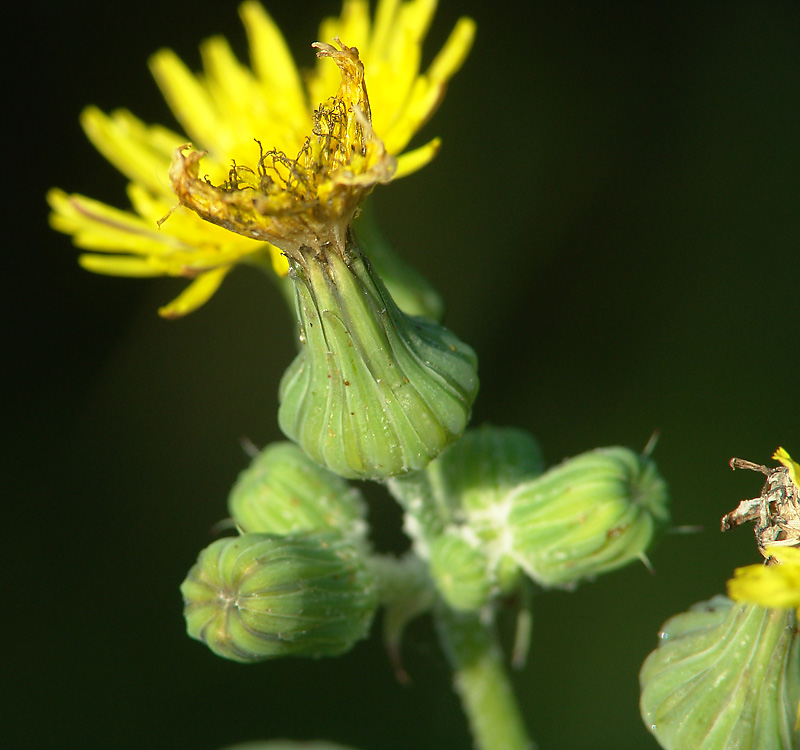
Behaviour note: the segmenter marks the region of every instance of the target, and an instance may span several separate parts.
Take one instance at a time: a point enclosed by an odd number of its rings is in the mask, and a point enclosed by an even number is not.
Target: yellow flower
[[[775,546],[768,548],[770,557],[767,564],[752,565],[738,568],[734,572],[734,578],[728,581],[728,595],[736,601],[751,602],[765,607],[778,608],[794,608],[800,617],[800,548]]]
[[[800,464],[794,461],[785,449],[780,446],[774,453],[772,457],[774,460],[778,460],[788,471],[789,478],[797,488],[800,488]]]
[[[223,38],[213,37],[201,46],[205,73],[194,76],[171,50],[160,50],[149,62],[157,82],[186,135],[146,124],[124,109],[105,114],[90,106],[81,115],[82,126],[97,149],[131,181],[127,190],[133,211],[124,211],[80,195],[69,195],[55,188],[48,193],[53,228],[71,235],[76,245],[90,252],[80,255],[81,266],[95,272],[123,276],[181,276],[194,280],[177,298],[158,312],[165,317],[184,316],[208,300],[234,265],[241,263],[269,267],[282,276],[288,271],[284,253],[292,241],[276,231],[276,214],[286,221],[311,207],[329,203],[328,214],[315,216],[340,230],[361,198],[375,183],[410,174],[431,160],[439,148],[438,138],[402,154],[411,139],[436,109],[448,81],[459,68],[470,50],[475,28],[471,19],[461,18],[426,72],[420,72],[421,46],[436,7],[436,0],[380,0],[371,21],[367,0],[344,0],[341,15],[323,20],[319,36],[325,40],[343,39],[340,50],[321,43],[319,60],[304,84],[281,33],[258,2],[247,0],[239,9],[248,36],[252,69],[240,64]],[[242,219],[243,197],[257,193],[269,218],[257,217],[259,231],[248,234],[238,222],[211,224],[221,216],[203,215],[203,200],[214,199],[239,210],[235,218]],[[347,133],[357,152],[350,159],[332,149],[329,135]],[[184,154],[187,141],[204,151]],[[314,176],[311,190],[298,176]],[[184,206],[176,207],[175,187]],[[248,220],[257,220],[251,204]],[[334,159],[319,171],[324,159]]]

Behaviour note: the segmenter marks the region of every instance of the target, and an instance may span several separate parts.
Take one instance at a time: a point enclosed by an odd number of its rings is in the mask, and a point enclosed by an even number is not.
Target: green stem
[[[528,735],[505,668],[501,652],[490,626],[481,622],[479,615],[457,613],[442,606],[435,614],[440,640],[454,670],[454,685],[468,719],[476,750],[533,750],[535,746]]]

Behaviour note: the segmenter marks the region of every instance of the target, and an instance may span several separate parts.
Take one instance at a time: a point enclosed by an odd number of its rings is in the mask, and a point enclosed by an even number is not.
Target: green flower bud
[[[344,255],[334,251],[316,255],[307,247],[300,248],[300,260],[290,261],[290,272],[295,283],[302,349],[283,377],[280,389],[279,423],[285,434],[300,445],[314,460],[343,477],[380,480],[421,468],[464,432],[478,387],[476,354],[449,331],[428,319],[410,317],[401,312],[350,237]]]
[[[188,635],[203,642],[220,657],[247,663],[282,656],[334,656],[345,652],[367,634],[377,603],[374,579],[355,547],[333,535],[281,537],[264,534],[248,534],[218,540],[202,551],[181,587]]]
[[[228,498],[228,509],[235,523],[242,533],[256,532],[280,535],[335,531],[353,540],[365,539],[366,533],[366,505],[360,493],[340,477],[322,468],[293,443],[281,442],[266,447],[240,475]]]
[[[659,635],[661,643],[646,659],[640,674],[641,695],[640,708],[645,724],[664,749],[702,748],[706,750],[756,750],[800,747],[800,731],[794,727],[800,692],[800,633],[795,614],[790,610],[769,609],[750,604],[735,604],[725,597],[718,596],[666,621]]]
[[[489,560],[481,548],[475,543],[470,542],[454,527],[435,539],[430,549],[430,573],[438,590],[447,603],[454,609],[464,611],[473,611],[480,608],[488,602],[492,591],[492,577],[489,571]]]
[[[543,586],[568,586],[622,566],[634,559],[641,559],[659,527],[668,523],[667,490],[652,461],[625,448],[613,447],[591,451],[567,460],[535,479],[523,484],[514,492],[507,522],[513,556],[528,576]]]

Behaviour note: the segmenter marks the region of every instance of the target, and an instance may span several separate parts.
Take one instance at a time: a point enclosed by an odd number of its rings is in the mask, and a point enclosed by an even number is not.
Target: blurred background
[[[759,561],[750,528],[719,534],[719,517],[761,490],[761,476],[727,468],[732,455],[767,463],[778,444],[800,455],[800,309],[800,3],[484,2],[465,0],[440,7],[425,51],[429,61],[461,13],[477,18],[477,44],[440,110],[415,142],[442,136],[442,153],[422,173],[380,189],[373,199],[385,235],[441,290],[447,305],[446,323],[480,354],[482,386],[472,422],[524,427],[538,436],[549,463],[604,444],[642,448],[655,430],[661,431],[655,457],[670,486],[675,525],[702,525],[701,533],[666,536],[651,554],[655,575],[637,564],[571,592],[537,596],[530,664],[514,677],[531,731],[543,749],[655,749],[638,715],[638,671],[665,619],[721,591],[735,566]],[[162,46],[172,47],[197,71],[199,41],[222,32],[247,60],[245,37],[233,2],[76,2],[27,4],[7,30],[20,51],[8,69],[5,258],[3,483],[7,589],[4,745],[16,748],[214,748],[251,738],[327,738],[369,750],[462,749],[470,743],[444,660],[426,619],[412,624],[403,649],[411,686],[398,685],[377,634],[338,660],[273,662],[249,667],[223,661],[185,636],[178,585],[224,514],[227,491],[247,461],[241,439],[262,445],[281,438],[276,422],[278,380],[294,354],[290,318],[273,285],[251,269],[236,270],[207,306],[183,320],[164,322],[155,312],[184,286],[182,281],[114,279],[83,272],[68,238],[48,229],[44,193],[54,185],[126,208],[125,181],[88,143],[77,124],[82,106],[127,107],[144,120],[176,126],[146,67],[147,56]],[[267,3],[302,65],[310,67],[318,20],[339,10],[336,0],[293,3]],[[404,549],[398,512],[379,488],[369,488],[376,543],[384,549]]]

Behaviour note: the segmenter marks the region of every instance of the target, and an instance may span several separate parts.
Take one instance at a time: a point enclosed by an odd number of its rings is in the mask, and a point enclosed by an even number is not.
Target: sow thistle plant
[[[340,15],[321,22],[315,68],[302,78],[281,35],[262,6],[249,0],[239,8],[250,44],[251,68],[240,64],[223,38],[210,39],[202,47],[204,72],[196,76],[169,50],[153,56],[151,70],[185,134],[142,122],[124,109],[107,115],[90,106],[82,114],[83,129],[100,152],[129,179],[129,211],[56,189],[49,192],[52,225],[85,251],[78,260],[88,271],[117,276],[179,276],[190,280],[183,292],[159,311],[164,318],[180,318],[207,302],[237,264],[259,268],[278,284],[295,316],[299,352],[280,383],[278,422],[288,441],[266,446],[236,480],[227,502],[235,535],[222,537],[201,552],[181,587],[188,634],[221,657],[246,664],[282,657],[330,657],[344,653],[369,634],[376,611],[383,609],[385,645],[398,670],[404,627],[417,616],[432,615],[477,747],[487,750],[532,748],[526,723],[513,694],[495,624],[501,608],[517,606],[519,627],[512,662],[523,663],[529,636],[527,603],[532,589],[567,589],[645,557],[654,538],[670,524],[666,486],[649,454],[618,447],[591,450],[547,469],[535,438],[520,429],[488,426],[467,429],[478,386],[476,353],[441,324],[442,302],[435,290],[387,245],[364,203],[377,186],[414,173],[437,154],[439,139],[405,150],[443,98],[445,86],[467,57],[475,31],[473,20],[461,18],[427,70],[420,70],[421,47],[435,9],[435,0],[379,1],[373,15],[363,0],[345,0]],[[796,582],[795,537],[770,537],[769,560],[787,576],[740,576],[733,597],[755,598],[757,605],[719,601],[667,623],[668,642],[650,657],[642,673],[642,713],[663,747],[750,747],[729,742],[744,723],[759,728],[753,737],[792,740],[788,709],[798,701],[796,598],[776,594]],[[370,539],[365,502],[353,479],[379,482],[402,508],[411,550],[401,558],[375,549]],[[709,710],[735,699],[748,710],[728,710],[725,730],[707,731],[693,702],[680,700],[694,679]],[[735,673],[723,681],[712,671],[728,663],[751,670],[746,690]],[[706,666],[691,657],[677,673],[672,648],[686,654],[704,648]],[[788,488],[797,507],[796,463],[785,463]],[[704,743],[676,744],[671,737],[703,730]],[[726,638],[752,644],[735,659],[726,650]],[[263,748],[293,747],[292,743],[264,741]]]

